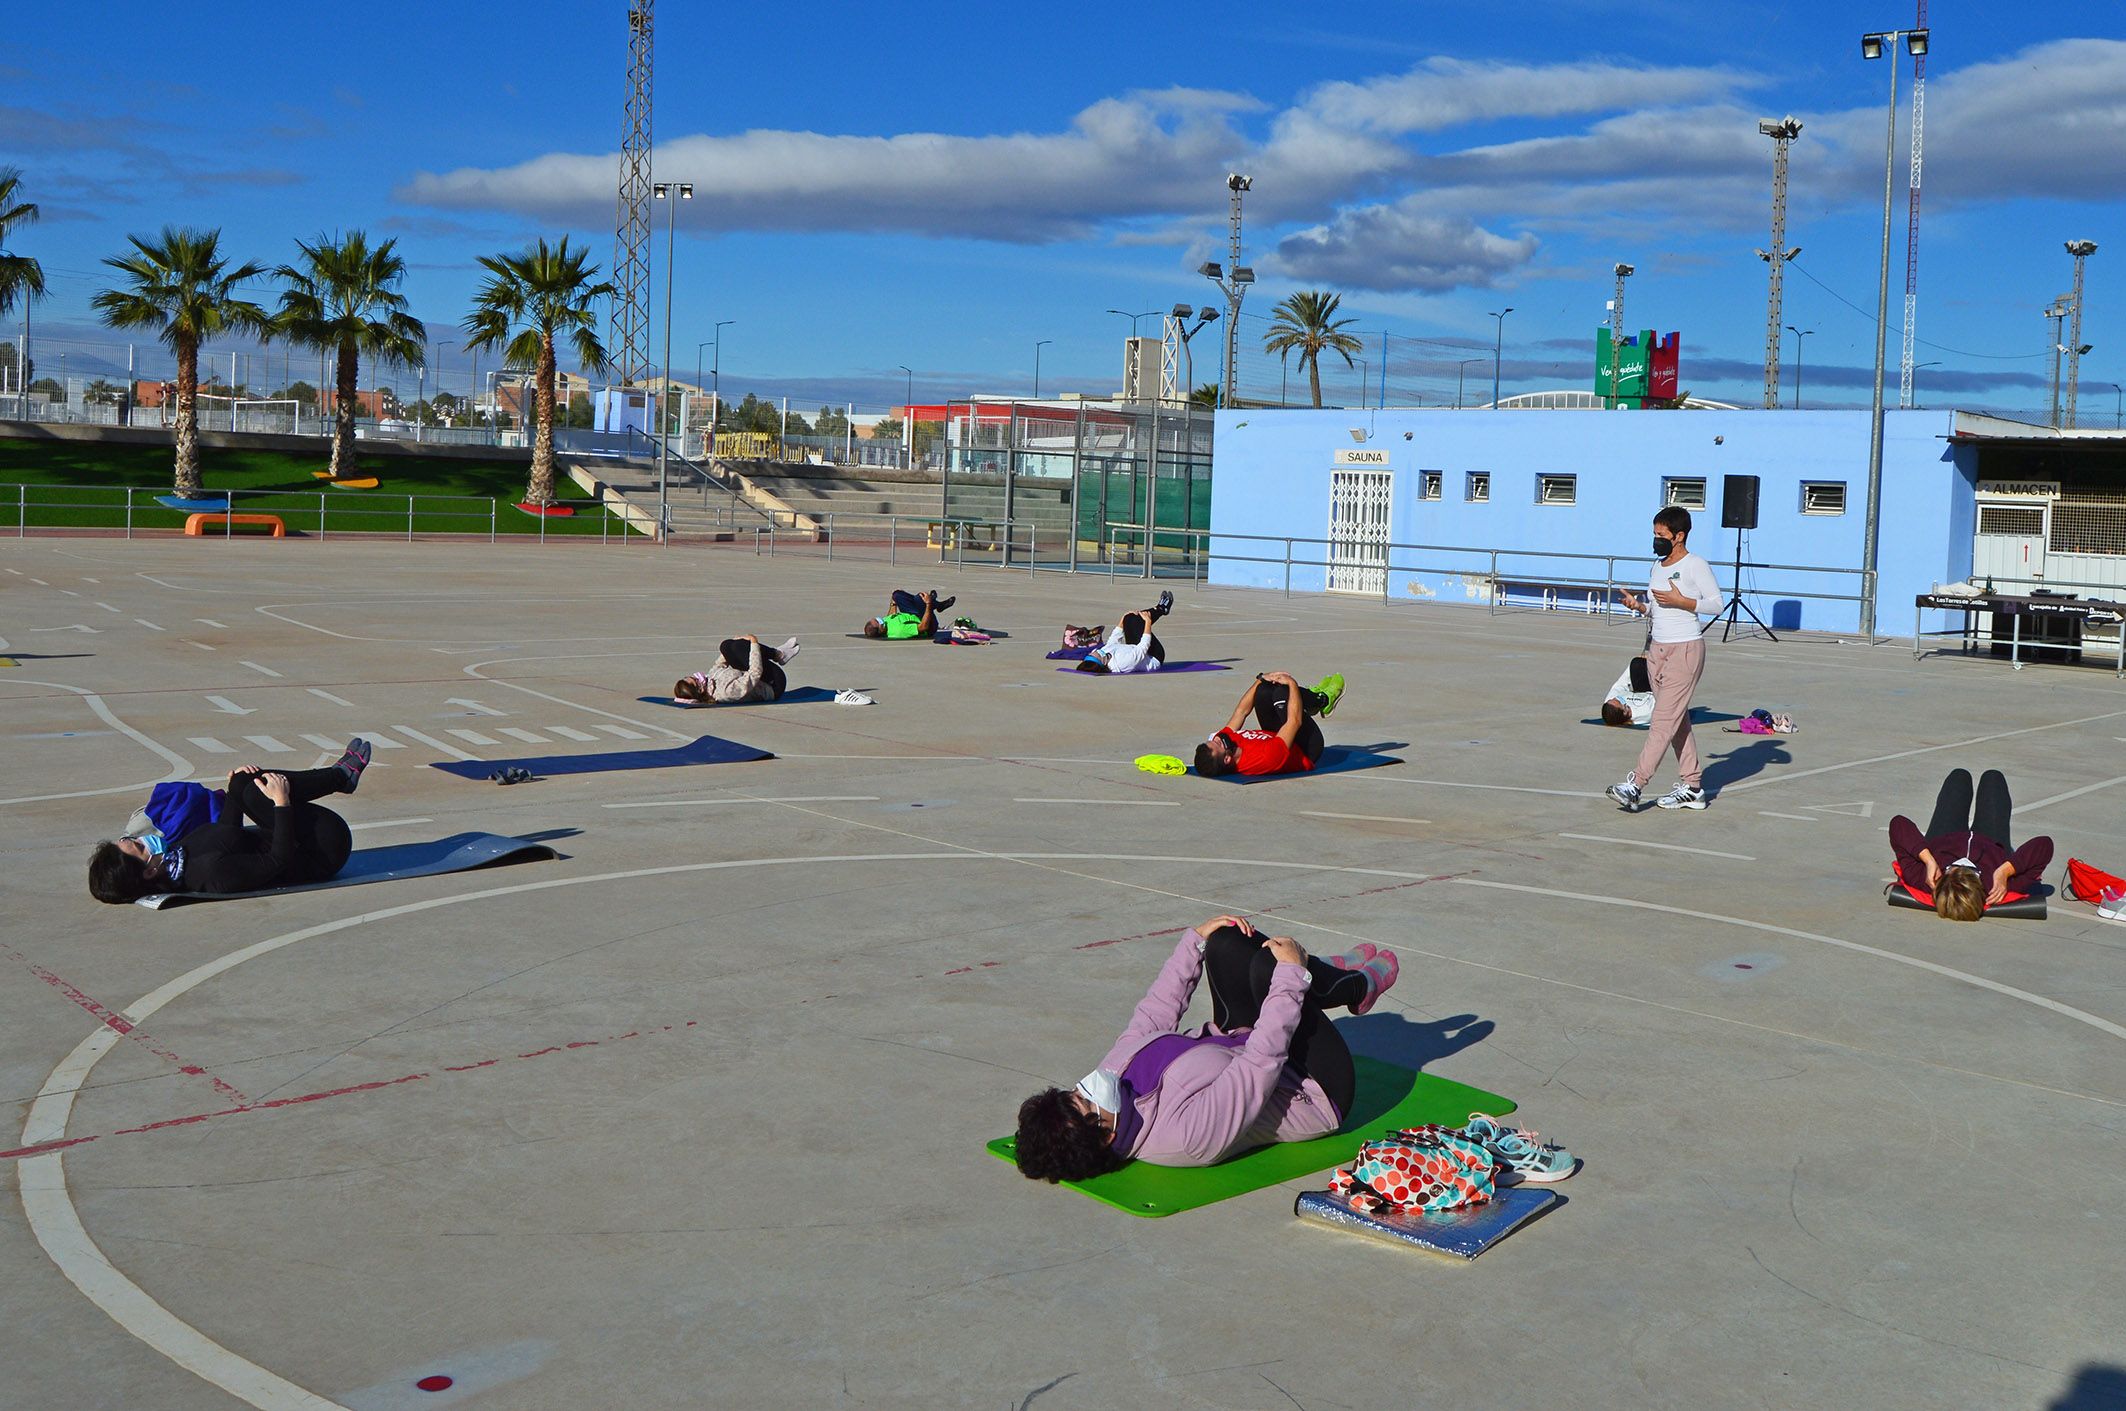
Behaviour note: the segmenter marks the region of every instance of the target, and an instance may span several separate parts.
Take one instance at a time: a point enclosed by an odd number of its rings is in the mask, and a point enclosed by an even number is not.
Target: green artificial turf
[[[414,498],[412,528],[415,534],[487,534],[540,534],[541,519],[515,509],[529,477],[526,462],[356,453],[357,473],[380,478],[374,491],[331,487],[312,475],[329,465],[329,448],[321,439],[314,453],[201,447],[202,479],[207,492],[234,491],[236,511],[280,514],[290,533],[407,533],[409,496]],[[126,528],[128,488],[132,489],[131,528],[156,530],[181,529],[186,515],[155,503],[154,495],[172,493],[174,451],[167,445],[139,445],[0,436],[0,526]],[[557,495],[578,510],[574,517],[545,519],[546,534],[622,534],[626,531],[564,477],[557,477]]]

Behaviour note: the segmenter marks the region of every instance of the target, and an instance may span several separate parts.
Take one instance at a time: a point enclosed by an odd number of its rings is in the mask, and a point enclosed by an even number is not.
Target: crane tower
[[[619,169],[611,349],[613,361],[623,386],[646,382],[650,376],[649,321],[652,180],[651,117],[653,50],[653,0],[628,0],[629,50],[628,81]]]

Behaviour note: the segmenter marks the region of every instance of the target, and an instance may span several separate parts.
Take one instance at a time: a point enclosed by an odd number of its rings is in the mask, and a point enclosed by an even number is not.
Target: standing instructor
[[[1660,808],[1704,810],[1708,799],[1701,785],[1702,774],[1688,713],[1704,667],[1706,647],[1698,617],[1718,613],[1722,601],[1710,564],[1686,548],[1692,520],[1686,509],[1668,505],[1653,519],[1653,549],[1657,561],[1651,572],[1647,597],[1621,591],[1621,601],[1631,610],[1651,617],[1651,638],[1647,658],[1655,700],[1649,735],[1633,772],[1605,792],[1627,811],[1638,811],[1643,791],[1671,747],[1677,756],[1679,776],[1676,786],[1655,801]]]

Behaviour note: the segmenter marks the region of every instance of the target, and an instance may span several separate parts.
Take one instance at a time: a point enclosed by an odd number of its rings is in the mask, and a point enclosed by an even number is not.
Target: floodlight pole
[[[1621,347],[1626,281],[1635,271],[1635,266],[1620,262],[1614,265],[1615,293],[1611,308],[1611,375],[1609,405],[1612,410],[1621,400],[1618,385],[1621,373]]]
[[[1874,641],[1878,593],[1875,579],[1879,556],[1879,521],[1884,433],[1883,386],[1884,382],[1894,167],[1896,154],[1898,41],[1922,52],[1926,45],[1927,31],[1888,31],[1863,37],[1863,58],[1889,58],[1889,92],[1875,356],[1871,409],[1867,496],[1862,566],[1861,631]]]
[[[673,256],[676,224],[676,209],[680,200],[692,199],[694,187],[690,182],[658,182],[653,185],[653,199],[669,201],[666,276],[667,293],[662,370],[657,401],[659,515],[658,520],[658,541],[661,546],[669,543],[668,494],[668,462],[669,440],[665,414],[671,391],[671,345],[674,272]]]
[[[1768,309],[1763,398],[1763,407],[1775,410],[1778,404],[1778,362],[1782,322],[1784,265],[1799,251],[1789,251],[1785,243],[1789,148],[1804,126],[1790,115],[1782,120],[1760,119],[1757,131],[1775,141],[1775,149],[1770,248],[1758,253],[1769,265]]]
[[[1489,314],[1496,320],[1494,359],[1494,392],[1491,410],[1499,409],[1500,396],[1503,318],[1515,310],[1510,306],[1503,310]]]
[[[2096,252],[2097,243],[2087,240],[2065,241],[2065,249],[2074,257],[2074,276],[2071,300],[2071,332],[2067,342],[2066,394],[2064,428],[2071,429],[2076,426],[2079,376],[2079,363],[2082,347],[2082,326],[2084,267],[2087,257]]]
[[[1794,397],[1793,408],[1799,410],[1802,380],[1803,339],[1812,334],[1815,330],[1801,330],[1791,325],[1786,325],[1787,331],[1792,332],[1796,335],[1796,342]]]

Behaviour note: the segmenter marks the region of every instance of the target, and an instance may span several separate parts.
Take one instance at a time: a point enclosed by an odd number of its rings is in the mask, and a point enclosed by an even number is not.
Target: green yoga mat
[[[1304,1142],[1280,1144],[1257,1149],[1212,1167],[1174,1169],[1135,1160],[1120,1170],[1084,1181],[1062,1182],[1086,1196],[1138,1217],[1157,1218],[1207,1205],[1241,1194],[1330,1170],[1353,1157],[1360,1139],[1383,1131],[1433,1123],[1460,1127],[1474,1112],[1503,1116],[1515,1110],[1512,1100],[1483,1090],[1364,1057],[1355,1057],[1357,1088],[1352,1113],[1337,1134]],[[1015,1165],[1015,1136],[1006,1136],[987,1143],[988,1152]]]

